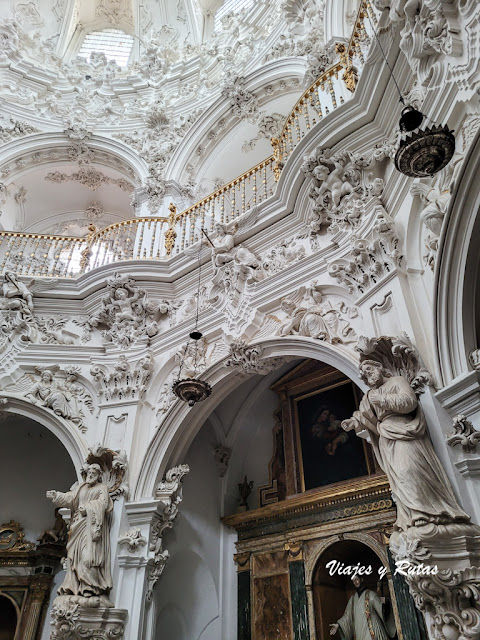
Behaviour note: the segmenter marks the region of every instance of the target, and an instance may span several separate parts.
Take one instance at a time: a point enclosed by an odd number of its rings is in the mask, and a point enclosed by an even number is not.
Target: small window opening
[[[121,67],[126,66],[133,46],[134,37],[120,30],[114,29],[104,29],[104,30],[91,32],[86,35],[77,56],[86,58],[88,60],[92,52],[104,53],[109,61],[113,59]]]
[[[214,31],[219,31],[221,28],[221,22],[223,17],[230,13],[235,13],[243,9],[247,9],[253,6],[255,0],[224,0],[223,4],[220,6],[215,15]]]

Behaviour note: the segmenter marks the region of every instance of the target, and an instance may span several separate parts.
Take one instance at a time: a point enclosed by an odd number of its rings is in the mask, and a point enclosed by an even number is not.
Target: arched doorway
[[[386,573],[387,569],[377,554],[367,545],[357,540],[348,539],[336,542],[327,548],[319,557],[314,570],[312,584],[313,601],[314,605],[317,640],[330,637],[330,625],[336,623],[344,614],[350,598],[355,594],[356,589],[351,580],[352,575],[345,572],[347,567],[360,567],[365,568],[362,587],[375,592],[381,598],[383,606],[382,613],[386,628],[393,638],[399,637],[395,633],[396,627],[391,594]]]
[[[18,621],[17,609],[11,599],[1,593],[0,594],[0,640],[15,640]]]

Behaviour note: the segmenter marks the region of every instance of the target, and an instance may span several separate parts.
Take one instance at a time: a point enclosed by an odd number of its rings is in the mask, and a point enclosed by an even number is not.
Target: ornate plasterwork
[[[113,178],[104,174],[100,171],[92,167],[88,168],[82,168],[77,172],[70,174],[63,173],[58,171],[49,173],[45,176],[45,180],[55,183],[63,183],[69,181],[77,182],[93,191],[97,190],[102,186],[108,184],[112,184],[129,193],[133,191],[133,186],[126,180],[122,178]]]
[[[96,640],[123,640],[128,611],[111,608],[94,609],[83,608],[77,603],[66,602],[62,603],[57,602],[51,609],[51,640],[70,640],[74,638],[90,638]]]
[[[247,216],[240,224],[236,224],[233,230],[223,223],[217,223],[215,227],[216,235],[209,243],[214,271],[210,293],[211,302],[223,300],[224,295],[228,302],[228,309],[233,318],[239,318],[247,313],[246,307],[248,303],[245,299],[245,293],[248,287],[264,279],[265,275],[261,259],[242,244],[236,244],[235,237],[240,226],[248,226],[251,216]],[[256,211],[252,211],[256,219]]]
[[[372,159],[366,159],[348,152],[340,152],[335,154],[329,149],[318,149],[305,158],[301,168],[305,175],[313,180],[313,185],[309,193],[309,197],[314,203],[309,223],[312,232],[318,233],[322,226],[326,226],[330,232],[353,229],[358,226],[365,211],[369,200],[373,198],[381,205],[380,198],[383,191],[383,180],[379,177],[375,177],[372,168]]]
[[[72,365],[64,367],[63,372],[58,365],[35,366],[36,374],[26,374],[13,384],[5,386],[4,392],[21,395],[33,404],[38,404],[76,425],[83,432],[87,431],[86,419],[84,408],[93,414],[93,399],[85,387],[79,380],[80,369]]]
[[[285,239],[264,254],[262,258],[262,266],[267,276],[270,276],[285,269],[289,266],[296,263],[306,256],[306,248],[300,241],[300,236],[293,236],[292,238]]]
[[[165,104],[161,99],[152,102],[144,112],[145,127],[139,137],[138,132],[114,134],[118,138],[138,151],[140,155],[148,164],[148,176],[144,185],[148,199],[150,212],[157,212],[162,203],[166,191],[165,172],[167,164],[178,144],[201,113],[197,108],[188,117],[171,115]]]
[[[475,640],[480,632],[480,568],[476,566],[464,567],[459,559],[473,550],[475,542],[478,550],[478,537],[471,539],[466,538],[459,526],[457,531],[453,531],[448,538],[443,540],[443,545],[448,544],[449,554],[448,563],[449,567],[445,569],[445,552],[433,537],[423,544],[416,540],[411,540],[403,533],[390,542],[390,548],[397,562],[406,562],[413,572],[405,578],[418,610],[428,614],[431,637],[442,639],[457,638],[468,640]],[[437,566],[437,572],[426,573],[425,567],[431,568]]]
[[[11,126],[0,126],[0,142],[6,143],[14,139],[25,136],[33,134],[38,132],[39,130],[34,127],[26,122],[22,121],[15,120],[11,117],[10,120]]]
[[[89,465],[96,464],[100,466],[102,473],[102,482],[108,486],[110,496],[112,500],[116,500],[123,496],[127,499],[129,490],[126,480],[128,467],[126,451],[108,449],[99,443],[89,448],[89,452],[86,458],[86,462],[81,471],[82,478],[85,480]]]
[[[102,217],[104,213],[104,207],[99,203],[95,201],[89,204],[85,210],[85,214],[88,220],[95,221]]]
[[[39,332],[39,342],[46,344],[60,344],[71,345],[75,344],[74,336],[65,331],[65,327],[68,322],[68,318],[60,318],[56,316],[51,316],[47,317],[36,317],[36,321]]]
[[[62,328],[57,325],[57,321],[44,318],[35,318],[33,299],[35,293],[49,290],[57,286],[58,280],[50,278],[29,280],[27,284],[19,279],[14,271],[6,270],[3,277],[3,283],[0,298],[0,352],[8,348],[9,344],[15,342],[17,338],[22,343],[39,341],[43,342],[62,341],[61,334],[57,330]],[[6,262],[7,269],[15,269],[17,262],[24,260],[23,255],[12,253]],[[30,256],[26,259],[31,261],[35,259]],[[69,339],[65,336],[63,340]]]
[[[238,76],[228,75],[225,80],[222,90],[222,96],[228,99],[230,103],[230,107],[233,115],[238,118],[253,123],[257,121],[259,114],[259,110],[258,99],[253,93],[246,89],[246,83],[245,78]]]
[[[398,336],[390,337],[383,336],[370,338],[363,336],[359,337],[356,349],[360,354],[360,361],[373,360],[380,363],[388,376],[401,376],[407,379],[410,385],[417,395],[422,394],[427,386],[433,384],[433,378],[424,365],[419,353],[405,332]]]
[[[447,436],[446,441],[449,446],[453,447],[460,445],[463,453],[475,453],[479,442],[480,442],[480,432],[475,429],[470,421],[463,415],[458,415],[453,418],[453,432]]]
[[[214,458],[218,473],[222,479],[226,474],[231,457],[232,453],[232,449],[221,444],[217,444],[212,450],[214,455]]]
[[[138,288],[134,280],[127,276],[115,273],[113,277],[107,280],[107,293],[102,299],[102,306],[99,312],[89,317],[84,324],[84,331],[90,332],[93,328],[104,327],[101,332],[105,341],[110,342],[126,349],[142,337],[148,341],[158,333],[159,329],[158,323],[161,317],[166,317],[170,312],[170,303],[165,300],[158,302],[150,301],[145,290]]]
[[[136,400],[142,397],[145,392],[153,371],[153,356],[150,351],[146,355],[142,357],[134,364],[123,355],[120,355],[116,363],[111,367],[104,364],[97,364],[91,367],[90,372],[97,384],[99,396],[103,396],[106,402],[117,401],[122,401],[130,399]]]
[[[156,517],[152,526],[150,543],[149,547],[150,551],[154,553],[153,563],[148,576],[148,581],[146,597],[147,602],[151,601],[153,594],[153,590],[164,569],[170,554],[168,550],[163,550],[163,535],[166,530],[173,527],[174,520],[176,519],[183,496],[182,485],[184,477],[189,473],[189,466],[185,464],[173,468],[167,471],[165,478],[157,487],[156,491],[157,495],[169,494],[168,503],[165,507],[161,515]]]
[[[423,258],[425,263],[433,271],[435,267],[438,250],[438,243],[443,223],[452,195],[458,170],[462,165],[464,153],[456,155],[448,165],[434,179],[422,182],[418,181],[413,184],[410,190],[413,196],[419,196],[423,206],[421,213],[421,219],[426,230],[424,238],[424,253]]]
[[[325,52],[324,43],[324,22],[325,0],[285,0],[281,5],[281,13],[286,25],[286,31],[280,34],[279,38],[264,58],[270,60],[286,56],[312,56],[309,68],[315,66],[317,58]],[[308,79],[313,71],[307,71]]]
[[[300,335],[325,341],[334,344],[347,344],[356,342],[357,336],[348,319],[357,315],[357,310],[342,303],[334,304],[329,300],[325,298],[321,287],[316,281],[312,281],[309,286],[305,288],[302,299],[298,302],[289,297],[282,300],[281,309],[285,316],[276,332],[278,336],[295,335]]]
[[[351,294],[362,295],[394,269],[402,266],[403,256],[399,247],[399,239],[396,234],[393,220],[389,219],[386,212],[380,212],[373,230],[369,238],[363,238],[353,235],[350,242],[352,248],[349,254],[343,258],[330,262],[328,269],[329,275],[338,281],[341,285],[346,287]]]
[[[446,65],[441,70],[442,60],[445,56],[452,57],[460,57],[463,51],[459,21],[459,11],[457,5],[449,0],[416,0],[391,2],[386,0],[375,0],[374,4],[379,9],[389,9],[389,19],[401,28],[400,35],[400,47],[404,53],[412,69],[417,75],[422,85],[438,86],[438,82],[445,77]]]
[[[263,139],[269,140],[272,138],[278,138],[282,131],[285,120],[285,116],[279,113],[275,113],[271,114],[267,114],[261,117],[258,121],[258,132],[255,137],[245,142],[242,147],[242,151],[246,153],[253,150],[258,142]]]
[[[139,548],[146,545],[147,541],[145,537],[141,534],[140,528],[136,527],[132,527],[118,538],[118,544],[121,546],[127,546],[128,551],[132,553],[136,552]]]
[[[287,359],[280,357],[265,357],[263,347],[259,345],[249,345],[245,339],[241,338],[234,338],[228,342],[229,350],[229,354],[224,362],[224,366],[237,368],[242,372],[248,374],[256,374],[265,375],[276,369],[285,363]]]
[[[95,15],[98,17],[106,16],[111,25],[116,25],[123,21],[132,22],[133,20],[131,9],[131,4],[130,0],[99,0],[95,10]]]

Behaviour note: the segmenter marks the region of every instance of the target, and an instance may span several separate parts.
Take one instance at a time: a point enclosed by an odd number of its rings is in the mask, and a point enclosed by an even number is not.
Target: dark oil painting
[[[300,460],[300,470],[303,466],[304,491],[369,474],[366,443],[353,432],[345,432],[340,425],[342,420],[351,417],[357,406],[357,402],[353,383],[349,381],[295,399],[296,413],[295,417]]]

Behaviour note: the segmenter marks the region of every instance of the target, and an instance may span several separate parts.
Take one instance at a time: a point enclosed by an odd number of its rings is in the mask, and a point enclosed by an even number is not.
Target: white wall
[[[221,513],[222,480],[218,474],[211,449],[213,436],[205,427],[200,432],[191,447],[185,461],[190,467],[190,472],[183,484],[183,501],[173,529],[165,533],[163,546],[170,551],[170,558],[161,577],[155,594],[157,615],[156,638],[163,640],[221,640],[235,637],[229,633],[227,637],[222,629],[237,627],[235,618],[227,620],[229,610],[236,613],[236,576],[233,560],[235,535],[227,531],[220,521]],[[223,566],[229,557],[229,566]]]

